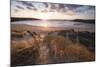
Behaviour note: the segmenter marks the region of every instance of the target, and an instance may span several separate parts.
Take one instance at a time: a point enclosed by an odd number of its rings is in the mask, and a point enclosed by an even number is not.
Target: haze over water
[[[95,25],[93,24],[85,23],[81,22],[67,21],[50,21],[42,20],[44,21],[38,20],[34,20],[36,21],[32,20],[34,21],[30,20],[25,21],[27,20],[23,21],[18,21],[10,23],[12,24],[25,24],[35,26],[49,27],[65,28],[71,28],[71,29],[75,28],[78,29],[76,28],[81,29],[88,29],[86,30],[94,32]]]

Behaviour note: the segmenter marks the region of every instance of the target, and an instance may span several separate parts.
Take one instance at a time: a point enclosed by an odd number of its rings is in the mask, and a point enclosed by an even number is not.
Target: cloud
[[[95,17],[95,7],[93,6],[85,5],[81,5],[67,4],[62,4],[52,3],[40,2],[26,1],[18,1],[14,0],[12,1],[11,2],[11,10],[13,14],[17,12],[19,15],[23,16],[23,14],[27,15],[30,15],[30,17],[33,12],[33,14],[36,13],[38,14],[38,12],[42,13],[46,14],[44,13],[50,13],[48,15],[52,13],[52,15],[56,14],[58,14],[60,16],[64,17],[63,16],[66,18],[68,18],[68,16],[72,17],[71,16],[75,18],[87,18],[94,19]],[[29,14],[26,13],[29,12]],[[21,12],[22,14],[20,14]],[[56,16],[58,15],[56,15],[54,15]],[[61,14],[63,15],[60,15]]]
[[[49,6],[45,9],[49,12],[52,12],[56,11],[57,8],[56,8],[55,4],[48,3],[47,5]]]
[[[76,14],[78,17],[76,18],[80,18],[89,19],[95,19],[95,9],[93,7],[93,9],[89,7],[89,8],[85,10],[80,12],[76,12]]]
[[[68,11],[64,8],[66,8],[64,4],[58,4],[58,9],[57,7],[58,10],[56,11],[60,12],[64,12]]]
[[[48,3],[43,3],[47,9],[48,6]]]
[[[16,1],[15,0],[11,1],[11,4],[12,2],[11,7],[15,8],[24,9],[32,10],[36,11],[38,9],[36,8],[35,8],[34,4],[32,2],[28,1]]]
[[[75,12],[71,10],[68,10],[66,14],[69,15],[75,15]]]
[[[64,6],[69,8],[69,10],[73,10],[77,8],[83,6],[81,5],[70,4],[65,4]]]
[[[33,8],[27,6],[26,8],[30,10],[33,10]]]
[[[77,8],[74,10],[77,12],[84,12],[89,9],[89,6],[81,6]]]
[[[24,9],[24,7],[17,5],[15,6],[20,9]]]
[[[31,2],[24,1],[20,1],[23,5],[31,7],[35,7],[34,6]]]
[[[63,8],[65,8],[66,7],[62,4],[58,4],[52,3],[47,3],[46,6],[47,4],[46,9],[48,12],[65,12],[67,10]]]

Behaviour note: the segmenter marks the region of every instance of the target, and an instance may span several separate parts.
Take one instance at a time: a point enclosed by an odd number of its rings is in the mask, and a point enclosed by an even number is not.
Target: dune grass
[[[95,59],[95,53],[89,50],[88,47],[84,46],[84,45],[79,43],[75,43],[68,39],[67,40],[64,36],[56,35],[58,36],[46,35],[48,36],[44,37],[43,41],[37,40],[35,38],[31,38],[26,40],[22,37],[24,39],[22,39],[18,41],[12,40],[11,43],[11,59],[12,57],[11,61],[12,65],[22,65],[37,64],[42,64],[40,63],[44,64],[44,63],[41,63],[45,61],[48,63],[45,63],[46,64],[53,63],[70,62],[85,61],[94,61]],[[47,54],[50,54],[45,56],[49,56],[48,58],[44,58],[43,60],[42,56],[40,59],[39,56],[41,56],[39,52],[41,52],[40,49],[41,49],[41,45],[44,46],[46,46],[46,48],[44,52],[47,52],[46,49],[49,50]],[[13,31],[12,35],[18,36],[22,34],[16,34],[18,33],[14,32]],[[37,61],[42,60],[39,62]]]
[[[51,47],[52,47],[51,50],[51,52],[52,50],[54,54],[52,55],[56,55],[54,56],[65,58],[63,57],[67,58],[65,57],[71,57],[69,58],[74,57],[76,61],[91,61],[95,60],[95,56],[94,52],[91,52],[88,48],[83,45],[79,43],[73,43],[72,41],[68,40],[61,36],[57,36],[53,37],[55,36],[51,37],[53,36],[48,36],[46,39],[47,43],[48,41]]]

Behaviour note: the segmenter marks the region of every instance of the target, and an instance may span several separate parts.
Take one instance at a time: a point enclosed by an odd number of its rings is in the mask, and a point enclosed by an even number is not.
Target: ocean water
[[[93,24],[81,22],[67,21],[50,21],[42,20],[44,21],[40,20],[32,20],[34,21],[30,20],[25,21],[27,20],[23,21],[18,21],[10,23],[12,24],[25,24],[34,26],[38,26],[49,27],[57,27],[61,28],[59,27],[63,28],[62,27],[66,28],[77,29],[84,29],[94,32],[95,30],[95,24]]]

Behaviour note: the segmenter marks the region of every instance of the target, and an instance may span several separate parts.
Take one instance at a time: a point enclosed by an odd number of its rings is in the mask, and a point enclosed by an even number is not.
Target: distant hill
[[[11,22],[18,21],[31,20],[40,20],[42,19],[32,18],[24,18],[20,17],[22,18],[15,17],[11,17]],[[48,19],[46,20],[53,21],[67,21],[69,20],[63,19]]]
[[[31,18],[23,18],[11,17],[11,22],[18,21],[30,20],[39,20],[41,19]]]
[[[91,19],[92,20],[84,19],[86,20],[80,19],[76,19],[72,21],[79,22],[90,23],[95,24],[95,20]]]

